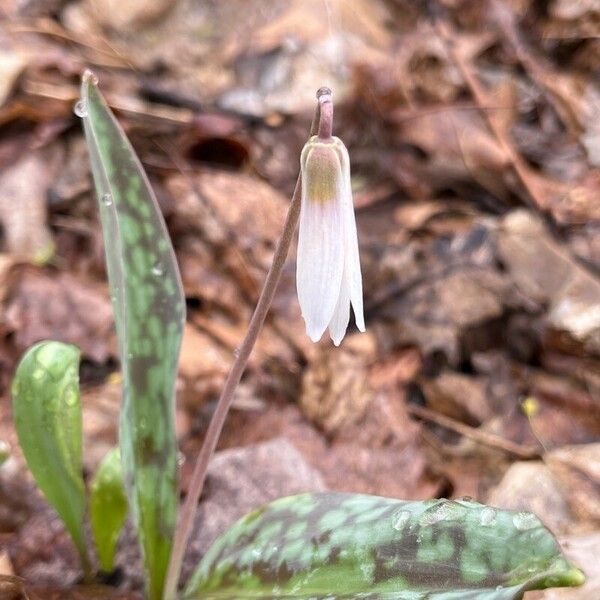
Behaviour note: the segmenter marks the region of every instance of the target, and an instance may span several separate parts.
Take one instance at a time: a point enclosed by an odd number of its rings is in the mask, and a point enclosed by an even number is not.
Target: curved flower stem
[[[165,600],[175,600],[185,549],[190,536],[198,503],[206,476],[209,462],[214,452],[227,415],[233,400],[235,390],[240,381],[273,299],[298,222],[301,196],[301,176],[299,175],[288,211],[283,231],[276,248],[273,260],[252,317],[245,337],[238,351],[237,356],[229,372],[210,423],[194,468],[187,495],[183,505],[174,538],[172,551],[163,596]],[[317,94],[319,99],[311,127],[311,136],[316,134],[321,115],[321,88]],[[331,104],[331,92],[329,91],[329,104]]]

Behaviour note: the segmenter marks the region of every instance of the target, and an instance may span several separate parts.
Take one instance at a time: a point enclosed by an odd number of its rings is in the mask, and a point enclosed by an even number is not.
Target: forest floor
[[[55,338],[81,347],[86,475],[91,474],[116,439],[120,393],[119,363],[98,217],[80,120],[72,113],[83,68],[92,68],[147,170],[173,238],[189,307],[176,394],[183,494],[221,386],[247,326],[286,214],[318,87],[332,87],[336,104],[335,131],[350,149],[364,283],[367,333],[350,332],[340,347],[307,340],[295,295],[294,253],[289,260],[273,306],[237,395],[209,478],[186,568],[187,573],[216,535],[253,506],[301,490],[333,489],[412,499],[468,496],[505,508],[535,511],[589,576],[584,588],[531,593],[527,599],[585,600],[600,596],[600,137],[600,7],[595,0],[510,0],[415,2],[408,0],[211,0],[120,0],[4,0],[0,7],[0,381],[0,440],[10,446],[10,457],[0,470],[0,598],[135,598],[142,585],[135,541],[130,530],[121,539],[117,572],[103,588],[81,587],[77,556],[57,517],[36,490],[19,450],[10,410],[9,387],[18,359],[32,342]]]

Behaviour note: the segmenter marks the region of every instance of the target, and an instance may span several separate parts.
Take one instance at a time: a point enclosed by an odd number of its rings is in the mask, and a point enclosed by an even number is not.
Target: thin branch
[[[526,459],[539,458],[540,454],[539,449],[532,447],[520,445],[497,435],[480,429],[469,426],[456,420],[421,406],[411,404],[407,405],[407,412],[418,417],[434,423],[471,439],[476,442],[493,448],[498,449],[522,459]]]
[[[227,377],[216,408],[205,436],[202,447],[195,464],[187,495],[183,505],[174,538],[172,552],[163,597],[167,600],[175,600],[185,550],[191,533],[199,499],[203,488],[209,463],[213,455],[229,410],[233,401],[235,390],[240,381],[273,299],[299,219],[301,194],[301,178],[299,175],[295,188],[282,233],[275,251],[273,262],[267,275],[247,332]],[[321,112],[318,102],[310,131],[311,136],[316,134]]]

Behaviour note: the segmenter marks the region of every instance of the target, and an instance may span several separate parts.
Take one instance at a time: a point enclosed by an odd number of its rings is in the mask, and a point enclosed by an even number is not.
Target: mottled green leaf
[[[178,504],[176,446],[174,427],[174,386],[185,313],[184,297],[174,253],[162,215],[143,169],[123,131],[100,94],[94,76],[88,72],[83,76],[81,98],[76,111],[82,116],[98,199],[123,372],[123,398],[119,439],[125,484],[144,559],[148,596],[151,600],[160,599],[170,554]]]
[[[90,491],[90,514],[91,526],[101,567],[106,572],[111,572],[114,567],[114,559],[117,541],[127,515],[128,505],[123,483],[123,477],[119,449],[113,448],[104,458],[92,479]]]
[[[185,592],[185,599],[224,600],[288,598],[292,599],[485,600],[511,600],[521,598],[525,590],[557,586],[580,585],[584,575],[565,560],[554,537],[533,514],[500,510],[471,501],[434,500],[423,502],[408,502],[360,494],[320,493],[282,498],[247,515],[216,541],[200,563]]]
[[[89,567],[84,534],[85,494],[82,472],[82,429],[78,374],[80,355],[79,349],[75,346],[53,341],[43,341],[30,348],[20,361],[12,385],[13,415],[20,445],[29,467],[38,485],[64,522],[80,554],[84,570],[89,574]]]

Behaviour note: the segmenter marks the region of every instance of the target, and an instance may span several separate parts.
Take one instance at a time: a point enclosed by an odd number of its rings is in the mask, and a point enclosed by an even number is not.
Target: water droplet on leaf
[[[519,512],[513,516],[513,523],[516,529],[521,531],[525,531],[530,529],[534,527],[538,524],[538,519],[534,514],[527,512]]]
[[[89,80],[90,81],[91,81],[93,85],[97,85],[98,83],[98,78],[90,69],[86,69],[83,74],[83,78],[84,82]]]
[[[409,520],[411,515],[409,511],[402,510],[395,513],[392,518],[393,519],[392,524],[394,528],[398,531],[402,530],[406,524]]]
[[[496,521],[497,511],[493,508],[489,507],[485,507],[481,512],[480,517],[480,524],[485,527],[494,525]]]
[[[452,509],[452,504],[447,501],[443,501],[432,510],[429,510],[421,517],[420,522],[421,525],[426,526],[433,525],[439,522],[444,520],[449,517]]]
[[[163,267],[160,263],[156,263],[152,268],[152,274],[156,276],[162,276],[164,273],[164,269]]]
[[[113,200],[111,194],[107,193],[103,195],[101,199],[102,200],[102,204],[106,206],[111,206],[113,202]]]
[[[88,112],[86,104],[83,100],[78,100],[74,106],[73,111],[75,115],[81,118],[84,118],[88,116]]]

